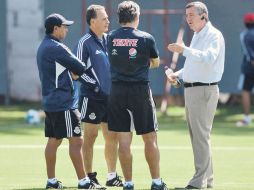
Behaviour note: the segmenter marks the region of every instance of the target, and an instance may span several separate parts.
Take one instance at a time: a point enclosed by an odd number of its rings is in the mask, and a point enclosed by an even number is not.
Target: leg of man
[[[117,137],[117,133],[112,131],[110,131],[109,132],[107,123],[102,122],[101,125],[105,142],[105,146],[104,151],[105,158],[107,163],[108,173],[115,172],[116,172],[117,153],[118,144]]]
[[[122,170],[125,180],[126,181],[132,181],[132,155],[130,147],[131,145],[132,140],[132,136],[133,136],[131,132],[119,132],[118,131],[117,136],[119,143],[119,158]]]
[[[239,83],[238,86],[239,89],[242,89],[241,93],[242,103],[243,111],[244,115],[243,119],[237,122],[236,121],[236,126],[239,127],[245,126],[249,125],[252,121],[251,114],[250,116],[251,102],[251,95],[250,95],[254,85],[254,77],[249,75],[243,75],[243,73],[240,77]]]
[[[70,138],[69,139],[69,154],[76,172],[77,176],[79,180],[84,178],[86,176],[84,168],[83,160],[82,149],[83,140],[82,137],[72,137]]]
[[[152,132],[142,135],[143,140],[145,145],[145,154],[146,160],[149,166],[150,172],[152,179],[156,179],[160,178],[160,167],[159,165],[160,155],[157,143],[157,136],[156,132]]]
[[[245,90],[243,90],[241,94],[242,96],[242,100],[243,110],[245,115],[249,115],[250,113],[250,107],[251,103],[250,96],[250,92]]]
[[[55,178],[55,173],[56,157],[56,153],[58,148],[62,141],[62,139],[50,138],[48,138],[48,141],[45,150],[45,155],[47,170],[48,179]]]
[[[210,139],[210,133],[212,128],[212,124],[217,105],[219,95],[219,91],[217,86],[206,86],[202,87],[186,88],[185,91],[185,95],[186,115],[189,128],[194,156],[195,168],[196,172],[192,179],[190,180],[189,185],[199,188],[206,188],[209,179],[209,183],[214,183],[210,180],[213,178],[212,165],[212,159]]]
[[[93,156],[93,150],[95,141],[98,135],[98,127],[100,127],[96,124],[86,123],[86,121],[83,125],[84,131],[84,143],[82,148],[83,148],[84,159],[84,163],[85,169],[87,173],[91,173],[92,172]]]

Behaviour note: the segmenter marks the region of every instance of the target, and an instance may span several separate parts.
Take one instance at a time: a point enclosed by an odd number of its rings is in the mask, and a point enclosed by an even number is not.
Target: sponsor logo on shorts
[[[135,48],[131,48],[130,50],[129,48],[129,52],[130,58],[136,58],[137,50]]]
[[[94,112],[92,112],[89,116],[90,119],[92,120],[96,119],[96,116]]]
[[[79,134],[81,133],[81,131],[80,127],[76,126],[74,130],[74,133]]]

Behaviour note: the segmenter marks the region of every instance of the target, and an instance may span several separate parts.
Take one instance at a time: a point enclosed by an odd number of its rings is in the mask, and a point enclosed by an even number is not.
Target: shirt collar
[[[125,29],[129,29],[134,30],[135,28],[127,26],[123,26],[120,28]]]
[[[89,34],[91,34],[91,36],[92,36],[99,41],[103,40],[104,36],[104,35],[103,33],[102,39],[99,39],[95,33],[90,29],[89,30]]]
[[[56,41],[60,42],[60,40],[49,34],[44,37],[51,39],[52,39]]]
[[[197,33],[196,31],[195,33],[196,35],[201,37],[202,36],[206,33],[207,33],[208,29],[212,26],[210,21],[208,21],[204,27],[204,29],[203,27],[201,31]]]
[[[103,34],[102,39],[99,39],[95,33],[90,29],[89,30],[89,34],[91,34],[91,35],[95,40],[95,42],[96,40],[98,44],[99,43],[102,47],[104,50],[105,52],[106,50],[106,39],[105,34]]]

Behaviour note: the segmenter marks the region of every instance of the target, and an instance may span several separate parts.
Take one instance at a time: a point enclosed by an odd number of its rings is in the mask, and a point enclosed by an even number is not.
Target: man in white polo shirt
[[[219,96],[219,89],[217,84],[221,80],[224,69],[225,47],[224,38],[220,31],[213,26],[209,20],[207,6],[200,2],[193,2],[186,5],[186,20],[190,28],[195,32],[191,42],[190,47],[185,46],[184,43],[177,43],[169,44],[168,47],[169,51],[173,52],[182,53],[186,58],[184,66],[182,69],[170,75],[167,79],[171,82],[174,82],[177,77],[182,78],[184,82],[185,91],[184,91],[186,115],[193,150],[195,166],[195,173],[185,189],[190,189],[213,188],[213,175],[212,158],[210,136],[211,130]]]

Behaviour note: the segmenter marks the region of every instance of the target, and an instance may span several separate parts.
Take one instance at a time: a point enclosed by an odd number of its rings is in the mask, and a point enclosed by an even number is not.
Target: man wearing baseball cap
[[[254,13],[246,13],[244,16],[243,21],[246,28],[240,35],[240,39],[243,55],[243,59],[241,69],[242,73],[240,77],[238,88],[243,91],[241,93],[242,99],[242,103],[244,114],[244,115],[243,119],[237,122],[236,125],[238,127],[247,126],[251,124],[252,120],[250,114],[251,100],[250,95],[252,90],[254,86]]]
[[[73,84],[72,77],[76,79],[84,73],[87,72],[85,63],[81,62],[61,41],[65,38],[68,31],[68,26],[75,22],[66,19],[60,14],[55,13],[48,16],[45,21],[45,31],[46,35],[39,47],[37,53],[37,63],[42,89],[42,106],[46,114],[45,123],[45,137],[48,137],[48,141],[45,150],[45,155],[48,180],[47,179],[46,189],[52,188],[59,189],[63,188],[62,183],[58,181],[55,175],[56,153],[58,148],[61,143],[63,138],[67,138],[69,141],[69,154],[79,180],[78,187],[80,189],[100,189],[100,187],[95,184],[87,177],[84,168],[81,148],[83,143],[80,125],[80,120],[76,112],[72,109],[71,109],[73,101]]]
[[[45,27],[46,29],[53,26],[58,26],[65,25],[69,26],[73,24],[74,22],[75,21],[70,21],[66,19],[61,15],[56,13],[54,13],[50,15],[46,18],[45,23]]]

